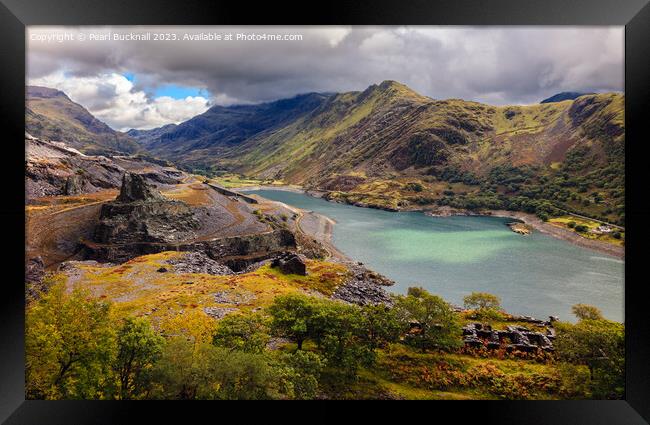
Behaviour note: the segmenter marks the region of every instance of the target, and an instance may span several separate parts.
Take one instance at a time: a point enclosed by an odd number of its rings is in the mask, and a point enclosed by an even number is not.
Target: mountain
[[[147,149],[154,154],[186,163],[198,164],[211,162],[213,158],[219,155],[227,148],[239,145],[243,142],[261,134],[269,134],[273,130],[287,125],[312,111],[328,99],[327,95],[315,93],[310,93],[272,102],[252,105],[214,106],[204,113],[193,118],[164,133],[160,134],[158,138],[147,142]]]
[[[559,102],[567,100],[573,100],[581,96],[588,94],[594,94],[592,93],[570,92],[561,92],[543,100],[539,103],[550,103]]]
[[[154,153],[192,168],[215,172],[225,170],[263,179],[275,179],[331,192],[326,196],[340,201],[392,209],[414,208],[423,205],[445,205],[460,208],[513,208],[543,214],[567,210],[620,223],[624,221],[624,95],[617,93],[589,94],[568,101],[518,106],[493,106],[459,99],[435,100],[421,95],[396,81],[385,81],[361,91],[322,96],[298,114],[286,113],[277,118],[277,102],[265,105],[215,108],[167,133],[152,145]],[[261,124],[256,118],[261,116],[270,124]]]
[[[34,86],[28,86],[26,93],[26,130],[35,137],[49,140],[65,142],[68,146],[89,154],[106,154],[129,153],[137,152],[140,148],[134,139],[113,129],[96,118],[82,106],[74,102],[63,92],[50,88]]]
[[[141,145],[145,147],[149,145],[154,141],[160,138],[164,134],[173,130],[178,126],[172,123],[157,128],[146,130],[132,129],[127,131],[126,134],[137,142]]]

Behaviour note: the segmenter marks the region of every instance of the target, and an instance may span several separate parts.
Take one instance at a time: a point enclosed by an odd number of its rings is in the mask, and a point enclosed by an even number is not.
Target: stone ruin
[[[555,333],[553,327],[547,327],[547,333],[535,332],[523,326],[507,326],[505,330],[493,330],[491,326],[478,323],[472,323],[465,326],[463,329],[464,342],[466,346],[473,347],[480,347],[484,346],[489,349],[495,349],[504,348],[509,352],[516,350],[524,352],[534,352],[540,349],[544,351],[551,352],[554,350],[552,341],[555,339]]]

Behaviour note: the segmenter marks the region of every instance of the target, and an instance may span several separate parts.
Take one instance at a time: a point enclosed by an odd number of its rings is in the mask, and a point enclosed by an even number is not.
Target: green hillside
[[[140,149],[137,143],[130,137],[114,130],[104,123],[97,119],[82,106],[74,102],[61,91],[44,87],[28,86],[26,96],[26,131],[35,137],[55,141],[65,142],[69,146],[89,154],[100,154],[133,153]]]
[[[624,95],[614,93],[585,95],[572,100],[534,105],[497,107],[455,99],[438,101],[419,95],[400,83],[386,81],[363,91],[337,94],[309,113],[280,128],[260,133],[208,160],[210,172],[227,170],[262,179],[272,179],[330,191],[328,197],[347,202],[386,208],[409,208],[433,204],[464,208],[516,209],[546,215],[558,215],[563,210],[624,224]],[[191,163],[197,159],[194,151],[180,160]]]

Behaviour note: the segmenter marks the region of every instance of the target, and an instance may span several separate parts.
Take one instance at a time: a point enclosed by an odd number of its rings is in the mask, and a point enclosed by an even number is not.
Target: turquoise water
[[[570,309],[573,304],[584,303],[596,306],[611,320],[623,321],[624,265],[622,260],[579,247],[537,232],[529,236],[516,235],[505,224],[510,219],[491,217],[431,217],[415,212],[390,212],[332,203],[299,193],[275,190],[260,190],[250,192],[264,197],[325,215],[336,221],[331,242],[343,253],[392,279],[397,283],[389,289],[397,293],[405,293],[409,286],[421,286],[455,304],[462,305],[462,297],[474,291],[488,292],[499,296],[505,309],[512,313],[530,315],[539,318],[557,314],[562,320],[573,321]]]

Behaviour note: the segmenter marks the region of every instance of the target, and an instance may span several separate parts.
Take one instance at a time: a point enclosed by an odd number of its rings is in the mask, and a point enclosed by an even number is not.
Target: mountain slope
[[[130,137],[114,130],[104,123],[97,119],[82,106],[72,101],[62,91],[44,87],[28,86],[26,94],[26,130],[35,137],[49,140],[65,142],[69,146],[89,154],[99,154],[132,153],[140,150],[138,144]]]
[[[151,152],[158,155],[185,163],[199,164],[212,162],[214,157],[221,154],[230,147],[235,146],[261,133],[268,132],[298,119],[316,108],[329,97],[323,94],[311,93],[273,102],[254,105],[239,105],[227,107],[219,106],[214,106],[204,113],[193,118],[162,134],[154,140],[148,142],[147,148]]]
[[[173,130],[178,126],[172,123],[156,128],[147,130],[133,129],[126,132],[127,135],[132,138],[142,146],[146,147],[158,139],[164,134]]]
[[[538,105],[497,107],[459,100],[437,101],[418,95],[399,83],[385,82],[360,93],[346,93],[335,96],[312,113],[269,135],[262,135],[247,141],[226,155],[230,166],[246,174],[280,178],[295,183],[319,183],[329,176],[340,173],[354,173],[367,176],[385,177],[393,173],[436,174],[429,168],[453,167],[481,175],[500,165],[525,166],[529,165],[550,166],[553,162],[563,161],[568,151],[582,144],[589,144],[601,165],[608,160],[604,152],[621,146],[623,131],[623,96],[616,94],[586,95],[577,100]]]

